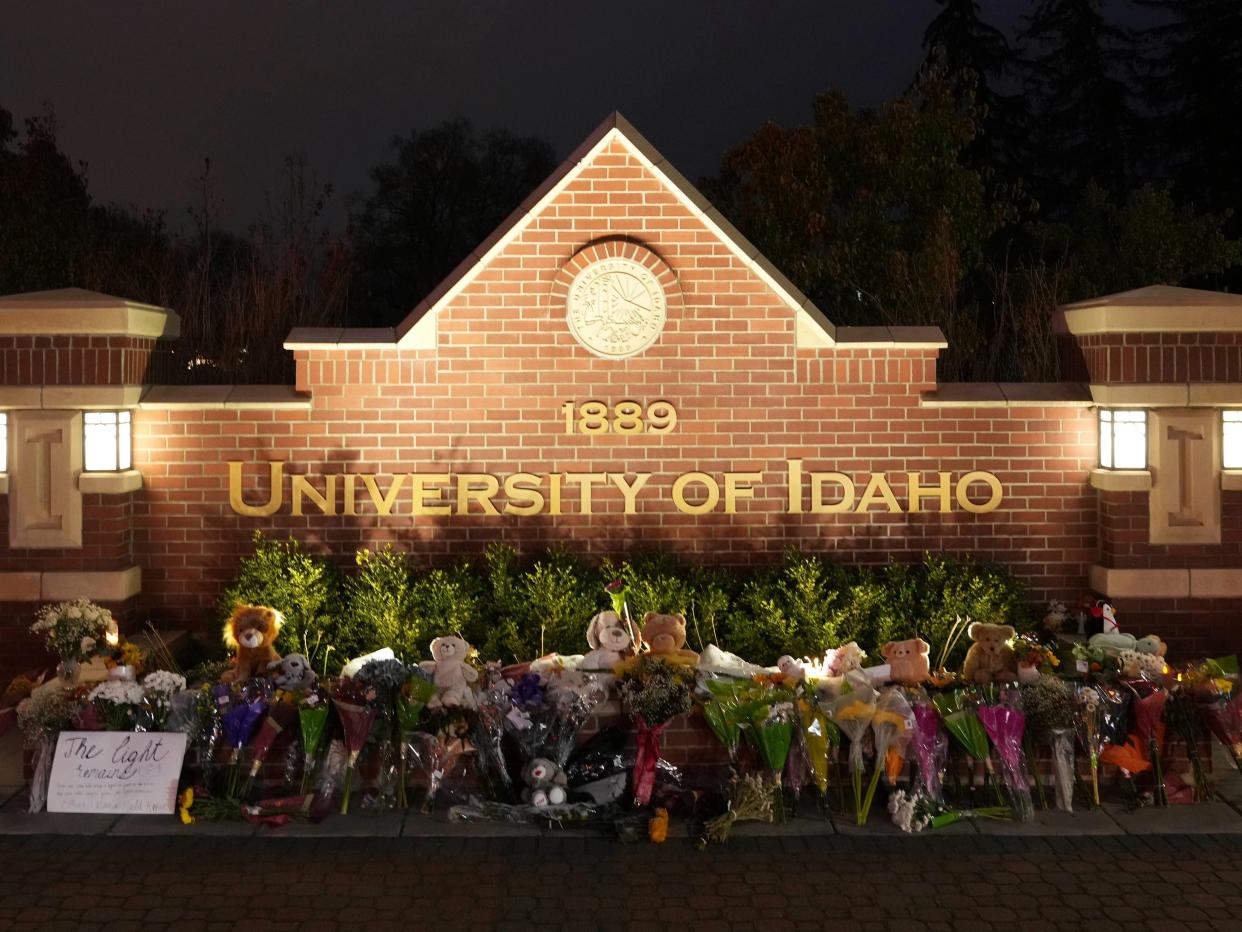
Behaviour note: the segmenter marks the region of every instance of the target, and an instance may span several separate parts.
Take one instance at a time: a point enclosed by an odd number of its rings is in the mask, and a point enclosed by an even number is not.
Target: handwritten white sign
[[[186,749],[185,733],[107,732],[61,732],[56,747],[47,798],[47,811],[52,812],[141,814],[172,814],[175,810],[178,782]]]

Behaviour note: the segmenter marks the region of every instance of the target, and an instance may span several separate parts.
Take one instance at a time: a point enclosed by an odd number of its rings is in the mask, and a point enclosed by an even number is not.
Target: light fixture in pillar
[[[83,468],[87,471],[117,471],[130,469],[132,464],[131,445],[131,413],[127,411],[114,412],[85,412],[83,421],[84,441],[84,461]]]
[[[1139,410],[1103,409],[1099,410],[1099,427],[1100,467],[1108,469],[1134,469],[1141,470],[1147,468],[1147,412]]]
[[[1242,469],[1242,410],[1224,410],[1222,414],[1222,433],[1223,469]]]
[[[0,412],[0,474],[7,472],[8,430],[8,414],[5,412]]]

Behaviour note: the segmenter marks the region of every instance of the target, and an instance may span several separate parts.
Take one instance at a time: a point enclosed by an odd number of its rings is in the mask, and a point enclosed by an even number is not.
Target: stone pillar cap
[[[13,336],[79,335],[92,336],[127,336],[140,338],[173,339],[179,335],[180,317],[171,310],[79,288],[65,288],[24,293],[0,297],[0,335]]]

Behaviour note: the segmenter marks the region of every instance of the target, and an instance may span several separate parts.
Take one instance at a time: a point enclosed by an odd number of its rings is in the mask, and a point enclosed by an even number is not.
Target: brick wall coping
[[[1089,483],[1093,488],[1103,491],[1149,491],[1152,487],[1152,474],[1150,470],[1131,470],[1098,468],[1091,471]]]
[[[839,327],[835,329],[835,340],[823,341],[822,346],[844,349],[945,349],[948,341],[939,327],[902,326],[860,327]],[[406,348],[406,344],[398,344],[394,328],[294,328],[282,346],[288,351],[337,351]]]
[[[47,385],[43,386],[0,386],[0,409],[80,409],[87,410],[136,408],[143,393],[143,385],[95,385],[75,386]]]
[[[712,230],[740,261],[766,283],[798,317],[796,332],[799,346],[831,346],[835,341],[835,327],[820,309],[750,243],[677,169],[618,112],[610,114],[567,159],[486,239],[410,312],[395,332],[401,348],[423,348],[440,309],[452,301],[497,254],[516,238],[542,209],[562,192],[594,158],[596,154],[616,140],[627,147],[636,160],[652,172],[695,218]]]
[[[174,311],[78,288],[67,288],[16,294],[0,298],[0,335],[66,335],[121,336],[173,339],[179,336],[180,318]]]
[[[1154,407],[1221,406],[1242,405],[1242,383],[1110,383],[1106,384],[1090,384],[1089,391],[1094,403],[1107,406]]]
[[[1111,598],[1231,598],[1242,597],[1242,568],[1224,568],[1156,569],[1152,568],[1124,569],[1106,567],[1096,564],[1089,568],[1090,585],[1096,591]]]
[[[1080,383],[1008,383],[983,382],[979,383],[942,383],[933,391],[922,393],[920,406],[936,408],[1002,408],[1032,406],[1049,407],[1086,408],[1095,404],[1085,385]]]
[[[122,602],[140,593],[142,576],[140,566],[131,566],[120,570],[89,572],[0,572],[0,601],[19,602],[57,601],[85,598],[97,601]]]
[[[148,388],[137,405],[141,409],[167,410],[172,409],[213,409],[236,408],[259,409],[308,409],[312,406],[310,396],[296,391],[291,385],[202,385],[198,386],[153,386]]]
[[[903,349],[942,349],[947,348],[947,341],[942,331],[937,327],[902,326],[884,327],[860,327],[837,327],[835,331],[835,344],[840,349],[884,348]]]
[[[1156,285],[1067,305],[1060,308],[1054,318],[1054,329],[1074,335],[1153,332],[1242,332],[1242,295],[1160,285]]]
[[[392,349],[397,347],[397,340],[395,328],[324,328],[298,327],[291,330],[283,345],[286,350],[334,350],[358,348],[363,349]]]

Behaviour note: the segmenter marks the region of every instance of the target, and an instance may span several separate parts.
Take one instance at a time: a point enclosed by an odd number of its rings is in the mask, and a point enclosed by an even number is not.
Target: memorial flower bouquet
[[[58,734],[72,723],[78,708],[77,703],[60,689],[45,689],[22,700],[17,707],[17,721],[22,732],[24,747],[34,751],[33,770],[29,788],[29,800],[28,811],[34,813],[41,812],[46,801],[53,754]]]
[[[97,684],[86,697],[92,703],[104,722],[107,731],[133,731],[142,712],[146,694],[142,686],[130,680],[110,679]]]
[[[332,701],[341,725],[347,758],[346,768],[343,785],[340,811],[342,815],[348,813],[351,791],[358,758],[375,722],[378,712],[377,704],[378,692],[376,687],[351,678],[341,678],[335,685],[332,694]]]
[[[395,716],[399,733],[399,771],[397,789],[397,803],[402,808],[408,808],[408,766],[411,755],[410,746],[426,705],[434,695],[435,689],[432,675],[418,666],[410,666],[406,678],[395,694]]]
[[[506,763],[503,745],[503,740],[506,728],[506,717],[512,707],[510,696],[511,687],[503,676],[499,662],[492,662],[487,665],[484,676],[484,685],[476,696],[477,720],[475,742],[483,768],[484,775],[495,782],[495,786],[505,795],[511,792],[513,782]]]
[[[1003,804],[999,787],[996,783],[996,774],[990,754],[987,732],[977,714],[975,697],[964,688],[934,695],[932,701],[940,714],[945,727],[952,739],[965,754],[973,774],[975,763],[982,763],[984,771],[983,777],[985,785],[992,784],[999,804]]]
[[[689,666],[646,655],[639,655],[618,679],[617,688],[624,706],[635,722],[637,746],[633,776],[633,790],[636,804],[642,806],[648,804],[654,785],[655,771],[660,755],[660,739],[670,720],[691,710],[694,672]]]
[[[865,768],[864,743],[877,707],[877,693],[864,676],[847,678],[844,685],[847,690],[831,703],[830,712],[832,720],[850,740],[849,760],[856,821],[861,825],[863,818],[863,773]]]
[[[814,700],[803,695],[795,700],[802,744],[810,771],[822,802],[826,799],[829,787],[831,756],[840,743],[841,733],[837,725],[831,720],[827,711]]]
[[[236,800],[240,791],[240,774],[242,749],[246,747],[254,736],[267,710],[268,689],[258,680],[250,680],[235,691],[227,684],[219,684],[212,689],[220,712],[220,723],[225,743],[228,750],[228,771],[225,796]]]
[[[889,796],[887,807],[894,825],[907,833],[917,833],[929,828],[940,828],[966,818],[978,818],[998,820],[1008,820],[1011,816],[1010,810],[1003,806],[986,807],[970,809],[948,809],[939,801],[918,790],[911,791],[897,790]]]
[[[110,611],[85,599],[77,599],[43,607],[30,627],[31,632],[43,636],[49,649],[60,657],[63,669],[59,670],[70,682],[74,679],[78,665],[119,644],[119,629]]]
[[[881,773],[889,772],[891,782],[895,782],[896,772],[900,770],[903,753],[914,727],[913,711],[900,689],[890,687],[879,694],[871,721],[871,726],[875,748],[875,761],[873,773],[856,823],[863,826],[867,821]],[[894,756],[897,761],[896,767],[889,763]]]
[[[1073,691],[1066,682],[1055,676],[1044,676],[1031,685],[1023,686],[1021,692],[1023,707],[1027,717],[1028,733],[1032,733],[1050,744],[1056,779],[1057,809],[1071,813],[1074,782],[1074,736],[1075,714]]]
[[[1237,691],[1231,699],[1227,697],[1227,693],[1217,690],[1211,699],[1200,705],[1201,712],[1212,734],[1216,736],[1230,756],[1236,768],[1242,773],[1242,690]]]
[[[379,764],[379,800],[393,803],[403,809],[408,803],[404,781],[406,772],[401,709],[402,689],[411,676],[411,668],[401,661],[394,658],[371,660],[362,666],[352,678],[358,682],[374,688],[377,694],[375,704],[380,725],[376,730]],[[432,675],[419,669],[426,682]]]
[[[1019,821],[1029,821],[1033,816],[1033,806],[1029,784],[1029,776],[1023,751],[1023,736],[1025,728],[1025,715],[1009,700],[1002,697],[1001,701],[979,706],[977,713],[995,748],[1000,759],[1002,776],[1011,804],[1012,809]]]
[[[301,790],[303,794],[308,792],[315,772],[318,755],[327,727],[331,706],[325,693],[317,687],[298,696],[295,703],[298,717],[299,734],[302,746],[303,760],[301,783]]]
[[[1162,719],[1165,706],[1168,699],[1168,691],[1161,687],[1156,687],[1145,681],[1137,681],[1129,686],[1134,692],[1134,713],[1136,733],[1146,744],[1153,769],[1155,781],[1155,797],[1157,806],[1168,806],[1168,800],[1160,758],[1163,744],[1164,729]]]
[[[761,703],[757,698],[758,693],[756,685],[750,680],[729,678],[706,679],[703,683],[710,696],[701,704],[705,723],[728,752],[731,765],[735,766],[744,725],[748,723],[752,713]]]
[[[186,689],[185,676],[165,670],[156,670],[144,677],[142,681],[142,686],[151,715],[154,731],[165,731],[172,708],[173,696]]]
[[[943,804],[943,778],[948,755],[948,738],[942,726],[939,712],[924,693],[912,708],[915,726],[911,739],[918,767],[919,792],[938,804]]]
[[[797,714],[791,696],[779,695],[754,710],[751,720],[749,733],[764,764],[771,773],[775,791],[780,792],[781,776],[788,758],[793,737],[797,730]]]

